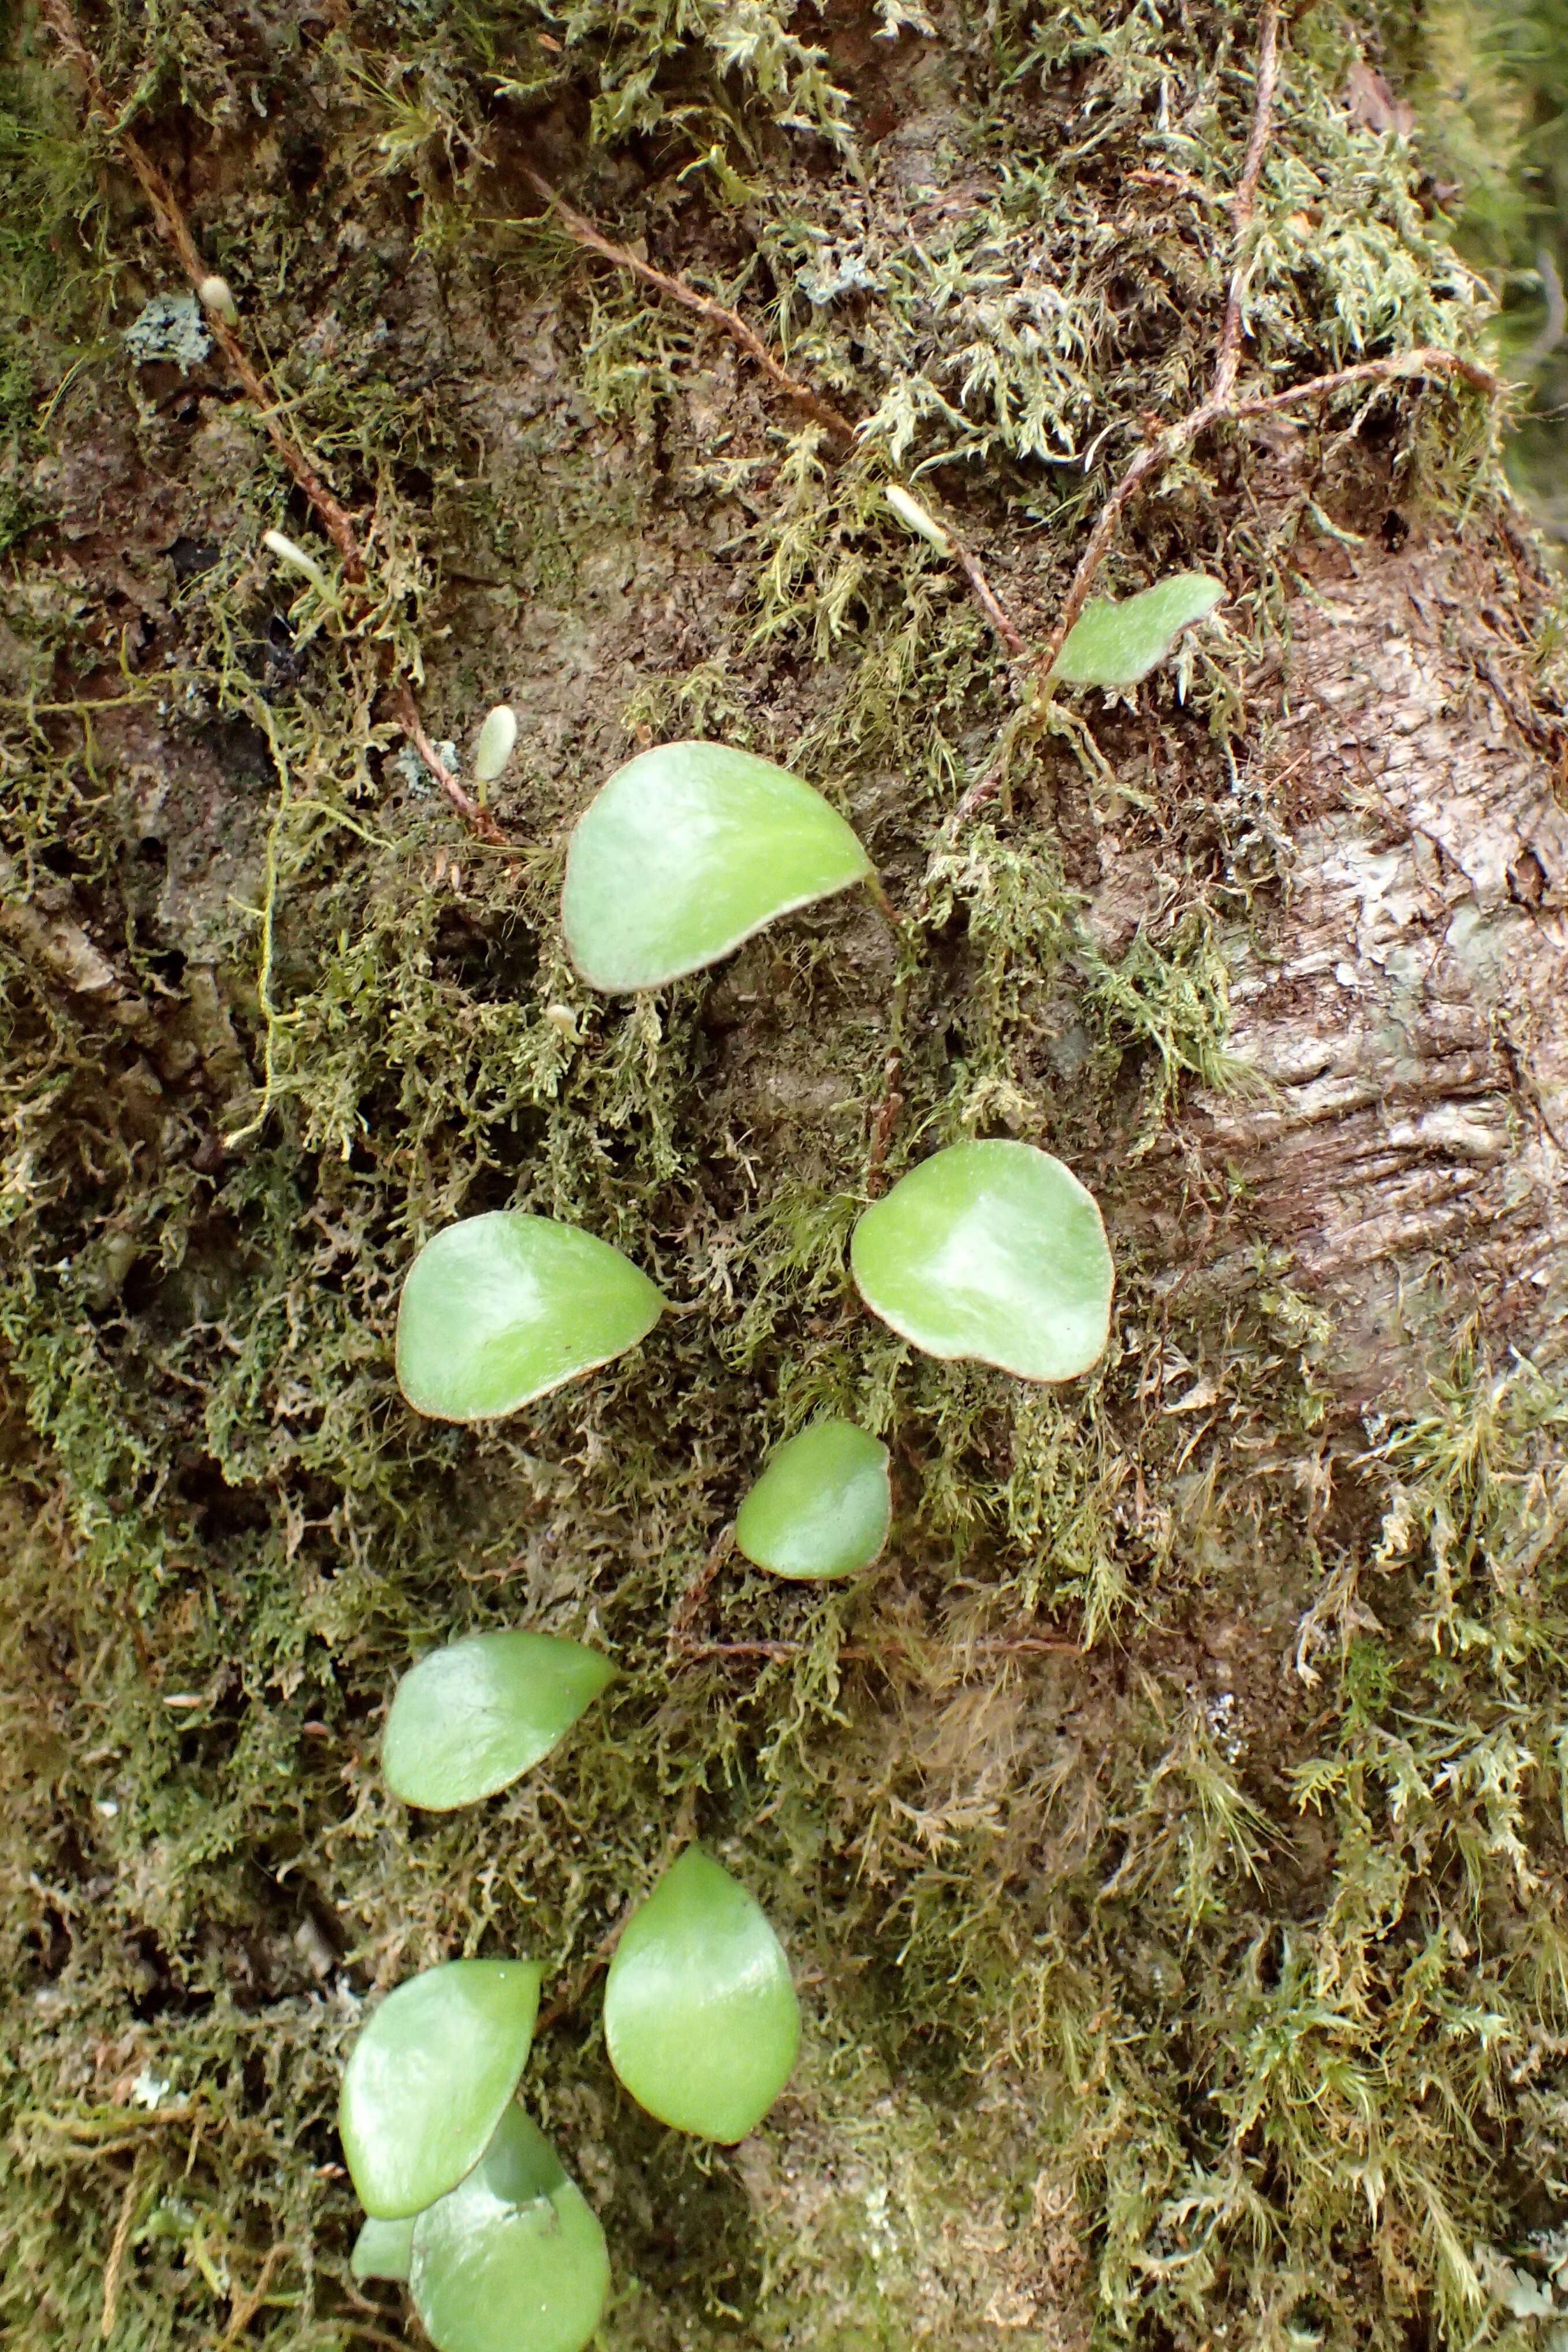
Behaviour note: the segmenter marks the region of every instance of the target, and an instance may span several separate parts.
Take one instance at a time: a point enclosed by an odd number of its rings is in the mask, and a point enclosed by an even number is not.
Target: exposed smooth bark
[[[1207,1104],[1207,1144],[1246,1176],[1258,1213],[1334,1320],[1333,1349],[1350,1393],[1386,1412],[1412,1401],[1469,1304],[1500,1348],[1556,1341],[1568,1297],[1568,817],[1560,796],[1562,742],[1533,711],[1530,649],[1499,599],[1514,586],[1504,547],[1482,553],[1435,533],[1391,555],[1368,551],[1292,607],[1288,717],[1277,734],[1280,761],[1295,764],[1291,803],[1293,856],[1288,896],[1253,932],[1232,984],[1234,1054],[1270,1087],[1268,1100]]]

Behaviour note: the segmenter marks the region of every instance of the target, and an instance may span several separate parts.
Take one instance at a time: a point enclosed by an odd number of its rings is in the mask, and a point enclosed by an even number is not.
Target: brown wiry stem
[[[576,242],[629,273],[730,338],[802,413],[820,425],[841,447],[849,447],[855,438],[856,426],[836,408],[783,366],[768,346],[737,313],[676,278],[662,271],[603,235],[590,220],[569,205],[539,173],[525,166],[525,175]]]
[[[978,561],[962,541],[949,530],[947,533],[954,559],[964,572],[975,599],[1010,655],[1017,658],[1024,656],[1030,651],[1027,643],[992,588]]]
[[[905,1098],[902,1090],[903,1059],[902,1045],[896,1043],[885,1059],[883,1076],[883,1095],[872,1126],[864,1186],[869,1195],[881,1189],[882,1172],[894,1132]],[[907,981],[898,983],[906,996]],[[896,1010],[902,1011],[902,1001]]]
[[[143,2152],[139,2149],[127,2182],[105,2269],[100,2331],[101,2341],[108,2343],[115,2332],[120,2283],[133,2222],[142,2196],[145,2175]]]
[[[393,707],[399,724],[444,792],[482,840],[493,845],[503,845],[507,837],[490,814],[468,793],[440,756],[423,724],[411,688],[406,680],[399,682]]]
[[[669,1644],[672,1656],[689,1645],[693,1629],[704,1601],[734,1546],[734,1528],[732,1524],[726,1527],[713,1545],[702,1568],[685,1590],[671,1620],[669,1630]]]
[[[1273,394],[1251,397],[1232,403],[1228,414],[1239,419],[1277,414],[1359,383],[1392,381],[1423,375],[1452,374],[1490,395],[1500,396],[1509,388],[1502,379],[1467,356],[1435,347],[1422,347],[1412,352],[1362,362],[1307,381]]]
[[[713,1660],[758,1658],[771,1661],[786,1661],[805,1654],[809,1645],[800,1642],[759,1641],[755,1642],[686,1643],[678,1652],[678,1663],[686,1664]],[[1040,1636],[989,1637],[968,1645],[968,1655],[986,1660],[1033,1654],[1085,1655],[1080,1643],[1069,1636]],[[895,1655],[918,1660],[918,1648],[892,1636],[880,1646],[849,1645],[838,1652],[840,1662],[881,1664]]]
[[[661,270],[605,235],[567,202],[539,173],[525,165],[525,175],[576,243],[622,269],[728,337],[803,414],[821,425],[842,454],[853,445],[857,428],[842,413],[800,379],[791,374],[738,313],[701,292],[682,278]],[[963,572],[974,597],[1012,657],[1027,654],[1027,643],[992,588],[979,561],[949,527],[942,524],[949,553]]]
[[[1245,297],[1249,258],[1246,248],[1260,181],[1272,125],[1279,62],[1279,10],[1274,0],[1268,0],[1261,19],[1255,78],[1254,112],[1249,142],[1232,206],[1235,250],[1210,395],[1211,402],[1228,402],[1233,392],[1240,357]]]
[[[105,125],[144,191],[162,236],[172,247],[198,296],[211,277],[172,186],[134,134],[121,123],[106,93],[96,59],[81,35],[68,0],[41,0],[42,12],[63,55],[83,77],[89,112]],[[351,518],[281,423],[283,409],[231,324],[204,303],[205,324],[278,454],[338,551],[346,582],[361,589],[367,579],[366,565]],[[422,724],[410,682],[399,682],[395,704],[398,722],[455,806],[486,843],[500,844],[506,838],[493,818],[471,797],[436,753]]]
[[[1278,75],[1279,9],[1274,0],[1268,0],[1260,27],[1252,124],[1241,175],[1232,204],[1236,244],[1211,389],[1201,406],[1145,444],[1109,495],[1081,558],[1067,596],[1034,666],[1037,678],[1048,684],[1067,637],[1082,614],[1129,500],[1147,477],[1160,471],[1229,407],[1239,362],[1249,257],[1245,248],[1271,127]]]
[[[1079,618],[1116,533],[1124,510],[1143,484],[1167,466],[1216,422],[1275,414],[1354,384],[1419,375],[1453,374],[1494,395],[1505,389],[1498,378],[1481,365],[1458,354],[1430,347],[1333,372],[1275,394],[1237,400],[1236,384],[1240,358],[1249,261],[1247,242],[1272,125],[1279,69],[1280,8],[1270,1],[1262,15],[1257,63],[1253,120],[1240,178],[1232,203],[1236,244],[1210,392],[1197,408],[1145,443],[1109,494],[1086,545],[1057,619],[1033,666],[1036,677],[1048,686],[1068,635]],[[982,784],[966,796],[976,808],[992,795]]]
[[[95,58],[80,36],[68,0],[41,0],[42,12],[62,52],[84,78],[89,111],[105,124],[143,189],[165,241],[172,245],[193,287],[199,291],[212,275],[197,248],[178,202],[164,175],[132,132],[122,125],[106,93]],[[268,436],[340,552],[345,577],[357,585],[365,580],[364,563],[350,516],[272,412],[275,404],[267,387],[231,326],[208,310],[204,321],[238,382],[256,409]]]

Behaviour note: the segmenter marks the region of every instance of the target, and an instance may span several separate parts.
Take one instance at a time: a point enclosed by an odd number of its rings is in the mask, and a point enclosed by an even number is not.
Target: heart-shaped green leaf
[[[623,1930],[610,1970],[604,2002],[604,2026],[612,2067],[632,2096],[660,2121],[690,2134],[728,2144],[738,2141],[755,2127],[789,2078],[800,2042],[799,2010],[785,1953],[752,1895],[695,1843],[678,1858]]]
[[[747,1559],[783,1577],[804,1580],[849,1574],[870,1566],[881,1554],[888,1535],[892,1508],[886,1447],[852,1423],[826,1418],[787,1441],[775,1452],[740,1507],[736,1524],[736,1542]]]
[[[350,2256],[350,2273],[355,2279],[380,2278],[406,2284],[410,2274],[414,2217],[409,2216],[393,2221],[367,2218],[361,2230]]]
[[[612,776],[577,824],[570,846],[562,905],[566,944],[573,964],[591,986],[612,993],[653,988],[716,961],[776,918],[843,889],[872,874],[871,864],[851,827],[811,786],[768,761],[712,742],[679,742],[643,752]]]
[[[1173,574],[1145,592],[1120,601],[1101,600],[1089,604],[1065,641],[1051,676],[1064,683],[1122,688],[1138,682],[1166,658],[1183,631],[1212,612],[1225,593],[1223,583],[1200,572]]]
[[[349,2170],[365,2210],[375,2219],[393,2220],[417,2213],[456,2185],[482,2156],[520,2076],[531,2043],[543,1974],[537,1963],[464,1959],[436,1967],[397,1988],[378,2008],[355,2044],[343,2076],[339,2126]]]
[[[382,1772],[388,1786],[405,1801],[428,1811],[450,1810],[489,1796],[528,1770],[550,1750],[612,1677],[613,1668],[601,1654],[572,1640],[508,1630],[463,1639],[427,1656],[403,1675],[392,1704],[382,1741]]]
[[[860,1293],[875,1314],[923,1351],[937,1358],[974,1358],[1030,1381],[1061,1381],[1087,1371],[1104,1351],[1114,1272],[1095,1199],[1061,1162],[1027,1143],[1000,1139],[960,1144],[940,1150],[916,1167],[861,1216],[852,1239],[852,1266]]]
[[[416,2218],[410,2283],[416,2310],[436,2352],[581,2352],[598,2324],[610,2281],[608,2253],[599,2221],[538,2129],[515,2104],[507,2107],[482,2159],[455,2189]]]
[[[665,1303],[654,1285],[615,1248],[580,1229],[520,1212],[501,1211],[465,1219],[436,1234],[421,1251],[404,1281],[398,1315],[395,1349],[398,1383],[413,1409],[434,1419],[468,1423],[499,1418],[632,1348],[654,1327]]]

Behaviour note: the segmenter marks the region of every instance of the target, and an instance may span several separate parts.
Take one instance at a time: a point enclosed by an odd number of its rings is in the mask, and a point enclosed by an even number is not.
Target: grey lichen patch
[[[213,341],[203,318],[202,305],[193,292],[154,294],[121,333],[128,354],[140,366],[160,362],[177,365],[184,374],[209,358]]]

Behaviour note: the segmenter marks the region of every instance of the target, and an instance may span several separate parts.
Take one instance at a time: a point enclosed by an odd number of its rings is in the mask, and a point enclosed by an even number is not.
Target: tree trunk
[[[1360,11],[1320,5],[1282,28],[1278,100],[1259,89],[1270,13],[1224,1],[876,13],[325,6],[20,18],[5,75],[5,417],[0,971],[6,989],[3,1287],[12,1610],[0,1643],[9,1968],[5,2312],[17,2346],[419,2343],[402,2287],[353,2280],[337,2084],[371,1997],[444,1958],[524,1953],[549,1979],[523,2089],[609,2234],[611,2347],[1357,2347],[1543,2342],[1568,2297],[1562,1700],[1568,846],[1550,574],[1506,498],[1477,352],[1485,316]],[[637,1000],[594,996],[564,958],[558,912],[566,835],[601,781],[638,747],[695,735],[797,766],[857,825],[904,928],[857,892],[776,924],[716,969]],[[1060,1390],[919,1355],[861,1306],[847,1263],[856,1211],[942,1142],[1009,1133],[1058,1153],[1102,1199],[1119,1285],[1103,1364]],[[691,1834],[757,1894],[790,1954],[806,2026],[790,2088],[734,2151],[664,2134],[616,2087],[597,2025],[601,1972],[624,1919]],[[494,1428],[446,1428],[409,1412],[392,1375],[397,1291],[417,1246],[456,1215],[507,1205],[589,1226],[657,1276],[673,1307],[641,1349]],[[587,1640],[618,1664],[612,1691],[535,1773],[483,1806],[423,1816],[383,1788],[379,1725],[400,1674],[438,1643],[517,1622]],[[746,1570],[726,1533],[768,1448],[823,1410],[862,1421],[892,1449],[894,1540],[862,1580],[799,1587]],[[1207,569],[1225,602],[1135,688],[1040,697],[1030,655],[1051,643],[1097,516],[1141,461],[1093,594]],[[461,778],[490,704],[518,712],[517,755],[470,823],[416,751],[408,695],[429,749]],[[157,228],[163,184],[276,405],[264,417]],[[1181,434],[1222,373],[1230,300],[1243,402],[1373,361],[1385,373]],[[940,545],[898,522],[889,483],[930,507]],[[328,591],[267,551],[267,530],[303,544]],[[342,501],[353,564],[301,465]]]

